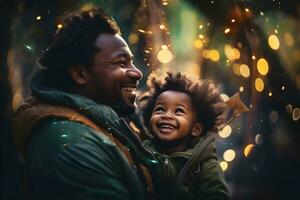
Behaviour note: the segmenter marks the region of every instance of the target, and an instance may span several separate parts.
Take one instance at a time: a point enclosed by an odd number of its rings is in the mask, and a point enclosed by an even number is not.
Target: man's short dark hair
[[[56,79],[52,84],[58,83],[57,87],[61,88],[70,86],[71,83],[73,83],[68,73],[68,69],[72,66],[79,65],[86,67],[88,67],[92,65],[93,58],[96,52],[101,50],[95,47],[95,42],[98,36],[103,33],[114,34],[121,34],[120,30],[114,19],[106,14],[100,9],[98,8],[87,11],[74,11],[63,18],[62,25],[63,27],[57,31],[50,45],[41,58],[39,62],[48,69],[49,76]]]
[[[157,99],[160,94],[166,91],[175,91],[185,93],[191,97],[193,107],[196,111],[198,120],[204,124],[204,135],[209,131],[215,132],[218,126],[222,124],[224,121],[226,106],[225,102],[221,99],[220,94],[218,90],[215,86],[211,80],[199,80],[195,81],[180,73],[173,75],[172,73],[168,73],[168,75],[165,79],[165,82],[158,81],[154,78],[149,81],[150,85],[150,93],[149,98],[146,103],[141,110],[142,110],[143,120],[146,126],[149,127],[150,118]]]

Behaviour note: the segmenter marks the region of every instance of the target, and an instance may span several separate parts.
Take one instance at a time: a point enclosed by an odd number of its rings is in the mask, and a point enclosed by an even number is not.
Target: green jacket
[[[25,161],[25,183],[31,199],[49,199],[53,200],[64,199],[90,199],[128,200],[143,199],[158,199],[153,195],[149,193],[149,185],[142,170],[140,170],[140,166],[146,167],[152,176],[152,183],[155,184],[155,177],[157,177],[157,162],[152,154],[143,147],[139,138],[133,132],[124,119],[118,116],[114,110],[107,106],[98,104],[91,100],[81,96],[60,91],[47,87],[47,82],[41,71],[33,80],[31,87],[33,95],[38,103],[26,102],[15,112],[14,121],[14,134],[17,146]],[[110,133],[115,138],[124,145],[132,157],[133,163],[130,163],[126,157],[109,137],[99,131],[88,125],[80,122],[80,115],[85,116],[95,124]],[[74,110],[74,116],[68,117],[59,116],[55,114],[51,115],[40,116],[45,114],[44,106],[49,107],[49,105],[57,109],[64,108]],[[76,117],[76,112],[81,113]]]
[[[160,163],[160,175],[162,183],[165,187],[164,187],[162,196],[166,199],[191,200],[225,200],[230,199],[227,185],[221,168],[217,160],[216,152],[215,139],[214,134],[208,134],[207,138],[200,137],[191,144],[190,148],[183,152],[175,152],[169,155],[161,154],[156,151],[152,140],[148,140],[144,141],[145,147],[151,150]]]

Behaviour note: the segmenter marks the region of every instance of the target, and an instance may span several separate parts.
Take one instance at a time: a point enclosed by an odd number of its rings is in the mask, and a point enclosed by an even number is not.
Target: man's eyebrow
[[[134,59],[134,58],[133,54],[123,53],[119,53],[114,56],[112,57],[115,58],[122,58],[123,57],[128,58],[132,60]]]

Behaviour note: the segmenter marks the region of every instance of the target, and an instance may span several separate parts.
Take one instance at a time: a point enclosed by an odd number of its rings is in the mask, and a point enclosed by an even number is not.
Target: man
[[[135,91],[142,74],[133,64],[133,56],[128,46],[121,36],[118,26],[113,19],[97,8],[96,10],[75,12],[66,18],[62,29],[57,32],[52,42],[39,62],[47,69],[38,72],[34,77],[31,84],[32,96],[21,105],[15,113],[14,120],[14,134],[18,148],[25,161],[25,172],[26,186],[31,199],[145,199],[155,198],[154,191],[157,163],[152,154],[143,148],[140,141],[128,124],[129,120],[135,109]]]

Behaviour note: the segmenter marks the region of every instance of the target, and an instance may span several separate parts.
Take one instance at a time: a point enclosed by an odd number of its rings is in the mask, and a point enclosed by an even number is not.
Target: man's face
[[[103,103],[113,107],[118,106],[134,111],[135,107],[136,89],[138,85],[139,81],[142,77],[142,73],[133,64],[133,56],[127,44],[121,36],[117,34],[116,35],[110,34],[100,34],[95,42],[95,46],[101,50],[95,54],[92,66],[88,70],[88,74],[89,78],[87,82],[87,87],[91,96],[91,98],[100,103]]]

